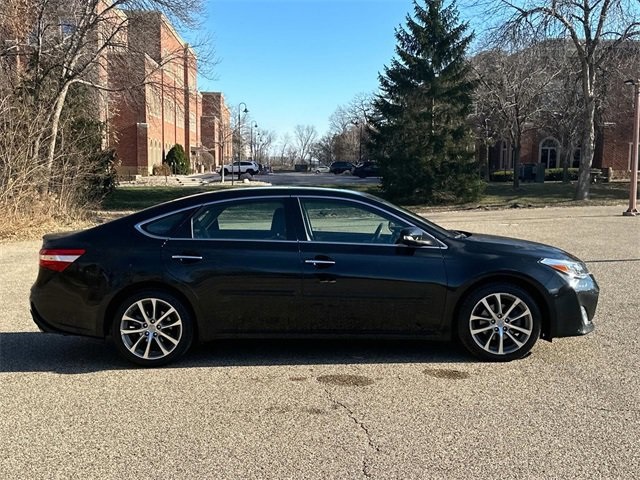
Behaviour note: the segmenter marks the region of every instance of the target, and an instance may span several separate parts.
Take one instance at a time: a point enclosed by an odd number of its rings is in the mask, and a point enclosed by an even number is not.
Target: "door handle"
[[[171,259],[178,260],[182,263],[195,263],[200,261],[203,260],[203,257],[198,255],[172,255]]]
[[[305,264],[310,264],[317,268],[325,268],[330,266],[335,265],[336,261],[331,260],[306,259],[308,260],[305,260]]]

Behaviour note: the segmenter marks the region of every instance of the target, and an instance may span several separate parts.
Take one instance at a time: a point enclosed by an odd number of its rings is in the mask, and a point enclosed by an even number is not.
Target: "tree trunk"
[[[594,84],[593,66],[584,64],[583,67],[587,74],[583,73],[583,91],[586,102],[583,119],[583,128],[580,165],[577,185],[574,200],[589,200],[590,173],[595,150],[595,111]]]
[[[516,142],[514,150],[514,161],[513,172],[514,170],[513,188],[515,189],[519,188],[519,181],[520,159],[520,151],[521,149],[520,142]]]
[[[486,148],[485,153],[486,151],[485,165],[484,178],[487,183],[490,181],[490,146],[487,139],[485,144]]]
[[[49,141],[47,159],[47,171],[50,179],[51,178],[55,153],[55,149],[61,114],[66,100],[66,96],[69,88],[69,84],[66,84],[62,89],[55,103],[53,115],[51,119],[51,135]]]
[[[575,149],[575,144],[574,140],[570,139],[566,143],[568,144],[563,147],[562,154],[562,166],[563,170],[562,175],[562,181],[565,185],[570,183],[569,168],[571,168],[572,160]]]

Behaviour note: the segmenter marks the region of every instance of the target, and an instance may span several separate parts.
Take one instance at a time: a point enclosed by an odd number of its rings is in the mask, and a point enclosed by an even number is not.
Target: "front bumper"
[[[595,327],[593,321],[597,305],[599,294],[599,288],[595,279],[591,274],[581,279],[571,279],[564,287],[560,288],[554,298],[556,316],[556,320],[552,325],[551,338],[578,336],[587,334],[593,331]]]

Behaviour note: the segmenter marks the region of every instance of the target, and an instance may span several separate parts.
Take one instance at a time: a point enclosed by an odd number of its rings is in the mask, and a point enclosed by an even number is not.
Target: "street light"
[[[356,121],[352,121],[352,124],[359,128],[359,148],[358,163],[362,163],[362,124],[363,123],[358,120],[354,120]]]
[[[640,79],[635,80],[625,80],[625,85],[634,85],[634,103],[635,107],[633,141],[631,164],[631,173],[629,199],[629,206],[627,211],[623,212],[623,216],[638,216],[637,203],[638,162],[639,133],[640,127]]]
[[[246,114],[250,111],[248,111],[246,103],[240,102],[238,109],[238,152],[237,156],[238,160],[238,172],[240,175],[241,148],[242,149],[241,114],[242,113]],[[232,185],[234,185],[234,167],[232,163],[231,170]],[[244,104],[244,110],[241,109]]]
[[[256,122],[252,122],[250,132],[250,146],[251,160],[255,162],[254,145],[253,129],[256,128],[257,130],[258,126]]]

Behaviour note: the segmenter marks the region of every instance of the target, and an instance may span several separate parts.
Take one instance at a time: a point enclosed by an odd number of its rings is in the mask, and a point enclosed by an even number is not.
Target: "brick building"
[[[120,87],[125,82],[130,82],[131,87],[126,92],[113,94],[110,101],[109,143],[115,146],[121,161],[121,173],[149,175],[155,165],[159,165],[169,150],[176,144],[182,145],[191,161],[196,160],[197,151],[200,145],[199,121],[201,109],[201,97],[196,86],[197,64],[194,52],[177,34],[164,15],[159,12],[127,12],[128,21],[127,31],[129,51],[115,54],[109,69],[109,81],[112,86]]]
[[[110,85],[116,89],[126,86],[126,91],[112,94],[109,101],[109,143],[116,148],[121,163],[120,170],[123,175],[147,175],[152,173],[154,165],[160,165],[168,152],[175,144],[183,145],[193,171],[203,171],[205,166],[212,168],[219,164],[225,152],[212,149],[210,138],[219,140],[222,136],[221,132],[229,128],[229,112],[220,93],[213,94],[218,100],[215,108],[211,108],[208,101],[203,123],[203,96],[197,89],[197,58],[192,48],[182,40],[164,15],[159,12],[136,12],[126,11],[128,52],[113,52],[108,73]],[[208,143],[204,146],[201,138],[206,138]],[[209,160],[211,151],[213,162]]]
[[[628,178],[630,172],[633,135],[633,113],[630,111],[620,115],[613,121],[604,122],[596,131],[596,143],[592,168],[597,168],[605,171],[613,178]],[[528,131],[523,137],[520,155],[520,164],[540,164],[547,168],[562,168],[563,155],[561,142],[552,133],[542,130]],[[512,170],[514,162],[514,153],[509,140],[499,140],[493,145],[489,147],[489,161],[490,171]],[[570,155],[570,168],[579,168],[581,149],[577,146]],[[478,150],[483,162],[484,151]],[[631,101],[633,96],[629,95]]]
[[[233,133],[230,127],[230,111],[225,103],[223,94],[219,92],[202,92],[201,142],[204,151],[208,152],[211,156],[211,163],[202,162],[204,169],[210,171],[219,166],[230,162],[233,155],[232,144],[233,146]]]
[[[640,59],[640,44],[634,42],[623,53],[628,65],[620,69],[615,65],[610,67],[610,72],[601,79],[604,83],[601,91],[606,92],[605,98],[599,98],[601,107],[597,114],[597,124],[595,134],[595,148],[592,168],[601,169],[612,178],[629,178],[631,165],[633,134],[633,117],[634,107],[633,88],[624,84],[624,78],[638,78],[637,62],[633,59]],[[563,159],[568,156],[563,152],[561,140],[551,128],[539,128],[525,132],[521,141],[520,164],[543,165],[547,168],[563,168]],[[499,140],[488,149],[490,171],[513,170],[514,153],[509,140]],[[569,167],[578,168],[581,156],[581,150],[578,144],[569,154]],[[485,165],[486,151],[481,147],[478,152],[481,162]],[[558,47],[558,42],[551,42],[550,47]]]

